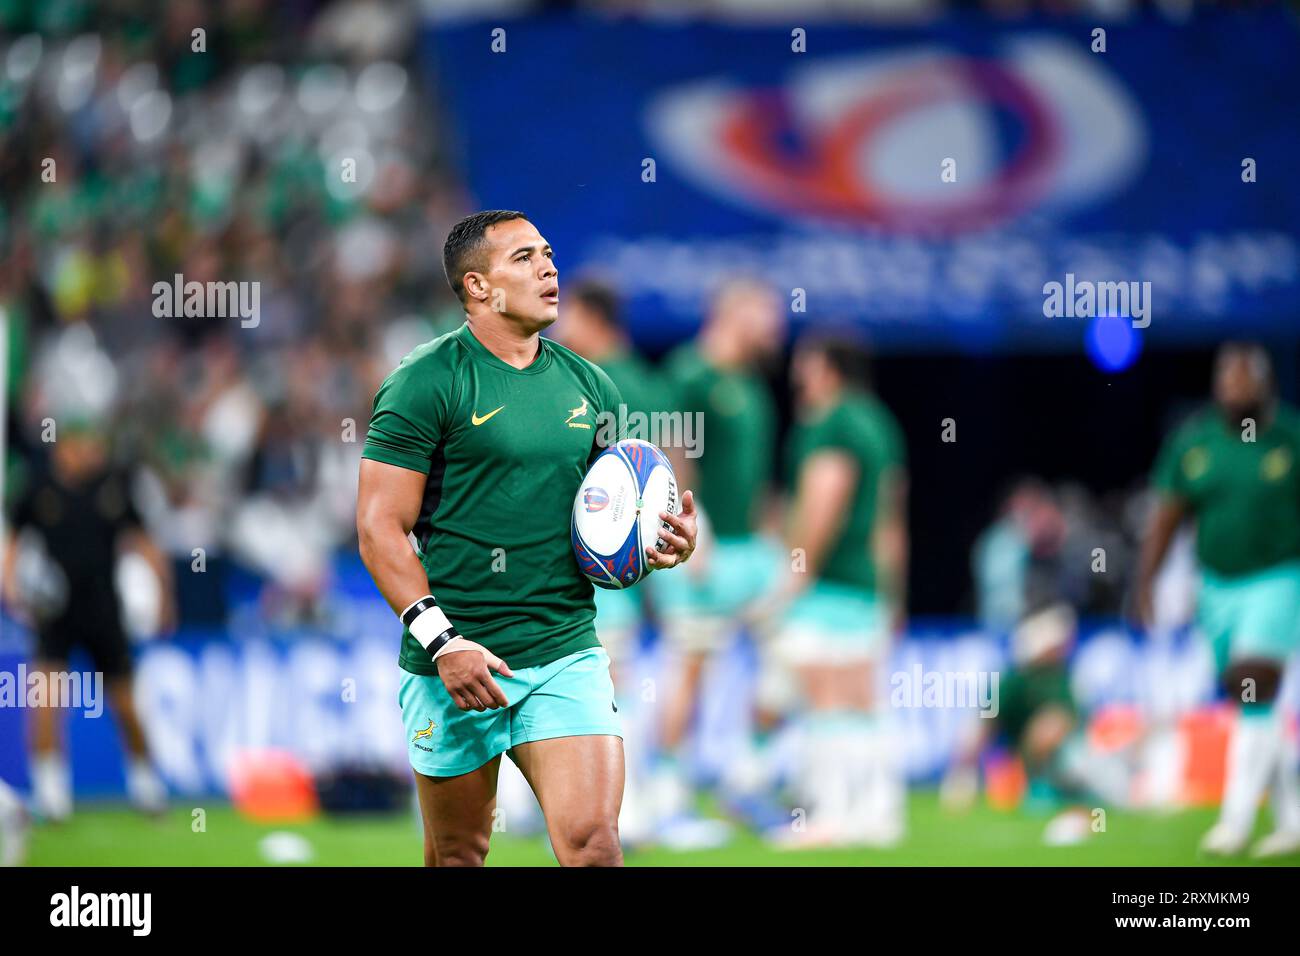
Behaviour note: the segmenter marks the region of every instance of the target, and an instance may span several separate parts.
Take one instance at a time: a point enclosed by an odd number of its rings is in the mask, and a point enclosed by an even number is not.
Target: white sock
[[[842,827],[846,822],[850,812],[853,764],[846,753],[845,736],[837,715],[821,713],[810,714],[805,724],[804,752],[800,770],[799,791],[808,824],[832,829]]]
[[[622,802],[619,815],[619,829],[621,838],[630,842],[639,842],[650,838],[653,818],[646,796],[646,780],[637,749],[638,741],[630,731],[624,740],[625,782]]]
[[[0,780],[0,867],[8,867],[20,865],[24,859],[26,844],[26,830],[21,799],[8,785]]]
[[[1248,831],[1253,827],[1256,811],[1265,788],[1272,777],[1279,756],[1281,739],[1279,715],[1274,711],[1266,715],[1254,714],[1250,715],[1238,714],[1228,749],[1225,791],[1219,818],[1220,823],[1239,831]]]
[[[61,753],[38,754],[33,759],[31,769],[35,807],[39,814],[54,819],[63,819],[72,812],[72,800],[69,769],[66,759]]]
[[[868,714],[852,715],[845,737],[842,759],[850,785],[850,804],[847,815],[848,828],[856,833],[870,827],[879,816],[878,797],[878,786],[881,769],[881,739],[876,721]]]
[[[864,753],[866,762],[864,785],[858,796],[854,819],[854,827],[856,832],[884,837],[891,834],[901,834],[904,823],[906,800],[906,785],[900,743],[894,730],[881,716],[864,720],[860,746]]]
[[[1300,832],[1300,775],[1297,771],[1295,748],[1283,735],[1272,784],[1272,805],[1275,831],[1292,832]]]
[[[19,812],[21,806],[21,801],[17,794],[2,780],[0,780],[0,818],[4,818],[7,814]]]
[[[650,798],[654,817],[657,821],[662,822],[689,812],[692,795],[679,759],[675,753],[661,753],[655,760],[649,784]]]
[[[163,808],[166,802],[166,791],[165,786],[146,757],[130,757],[126,770],[127,791],[131,802],[141,808],[155,810]]]

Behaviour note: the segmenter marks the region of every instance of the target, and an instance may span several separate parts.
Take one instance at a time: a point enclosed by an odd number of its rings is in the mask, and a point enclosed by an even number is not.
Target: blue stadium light
[[[1086,351],[1095,365],[1104,372],[1115,373],[1124,371],[1135,362],[1141,350],[1141,337],[1132,326],[1130,318],[1117,316],[1103,316],[1092,319],[1088,326],[1085,338]]]

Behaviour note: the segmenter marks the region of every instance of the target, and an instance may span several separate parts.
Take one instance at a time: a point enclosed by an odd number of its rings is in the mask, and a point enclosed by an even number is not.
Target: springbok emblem
[[[569,427],[585,429],[590,429],[590,424],[575,422],[574,419],[585,415],[588,410],[588,403],[586,398],[584,397],[580,406],[571,410],[569,417],[565,422]]]

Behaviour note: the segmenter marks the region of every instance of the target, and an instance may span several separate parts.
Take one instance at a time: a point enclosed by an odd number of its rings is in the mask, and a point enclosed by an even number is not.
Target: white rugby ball
[[[631,587],[653,570],[644,551],[646,547],[664,548],[659,531],[672,528],[657,517],[661,511],[677,515],[679,508],[677,481],[667,457],[654,444],[637,439],[625,439],[604,450],[592,464],[579,487],[573,506],[571,525],[572,546],[581,572],[595,585],[609,590]]]

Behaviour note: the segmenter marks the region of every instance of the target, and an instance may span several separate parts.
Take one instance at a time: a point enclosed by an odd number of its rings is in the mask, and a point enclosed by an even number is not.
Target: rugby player
[[[360,553],[379,590],[403,623],[399,701],[423,819],[425,865],[482,865],[488,852],[500,756],[508,752],[538,797],[555,854],[562,865],[617,865],[623,862],[617,824],[624,779],[621,731],[607,655],[595,635],[592,588],[572,556],[569,529],[572,501],[589,463],[600,451],[598,417],[618,412],[619,392],[604,372],[564,347],[539,336],[558,316],[559,286],[551,247],[521,212],[498,210],[474,214],[453,226],[443,249],[448,282],[466,310],[466,324],[415,349],[388,377],[377,392],[360,470],[357,519]],[[687,490],[678,517],[663,513],[665,551],[646,548],[649,565],[660,570],[687,561],[696,544],[694,496]]]
[[[133,502],[128,475],[112,465],[102,421],[86,412],[61,419],[59,440],[51,443],[49,460],[33,476],[14,505],[4,561],[6,602],[30,619],[37,639],[32,670],[43,673],[45,687],[55,687],[67,672],[70,653],[79,646],[88,652],[96,671],[101,673],[124,749],[127,792],[132,806],[152,816],[165,812],[167,803],[166,786],[153,767],[142,720],[136,708],[132,677],[134,666],[120,599],[110,570],[123,552],[136,552],[148,562],[161,586],[160,618],[163,632],[173,629],[176,615],[171,564],[147,530]],[[46,698],[33,708],[30,726],[33,803],[37,817],[50,822],[64,822],[73,813],[73,789],[60,701]],[[25,587],[18,574],[20,540],[32,534],[49,559],[41,588]]]
[[[681,485],[699,488],[709,544],[682,578],[651,582],[656,608],[660,611],[675,679],[662,716],[651,796],[665,842],[679,843],[676,833],[689,834],[684,845],[697,839],[689,815],[690,792],[682,752],[698,706],[704,666],[741,628],[741,612],[759,599],[780,573],[781,553],[774,534],[765,534],[765,524],[777,514],[768,491],[777,418],[768,386],[760,373],[763,364],[777,356],[785,332],[781,299],[765,284],[741,278],[723,285],[710,303],[709,313],[696,339],[678,348],[667,358],[665,370],[670,396],[666,404],[685,416],[698,417],[700,456],[688,459],[680,449],[667,449]]]
[[[1277,400],[1269,355],[1255,343],[1229,343],[1220,350],[1214,370],[1214,405],[1191,418],[1168,439],[1155,464],[1152,481],[1160,496],[1142,548],[1137,591],[1138,613],[1150,627],[1153,616],[1152,584],[1180,524],[1195,519],[1197,559],[1201,569],[1197,616],[1201,631],[1210,641],[1226,693],[1240,708],[1228,751],[1225,789],[1218,821],[1201,842],[1204,852],[1225,855],[1241,853],[1251,838],[1257,807],[1266,789],[1273,791],[1274,831],[1254,846],[1256,856],[1273,856],[1300,851],[1300,810],[1294,754],[1286,744],[1275,702],[1287,660],[1300,642],[1300,413]]]
[[[797,419],[788,447],[788,473],[794,493],[786,524],[786,546],[794,559],[764,609],[781,621],[775,656],[781,667],[796,675],[804,712],[797,786],[808,821],[794,842],[893,845],[903,838],[905,826],[905,778],[896,736],[886,722],[885,703],[874,693],[893,633],[901,629],[905,605],[907,553],[905,443],[895,417],[869,389],[867,356],[864,347],[851,338],[813,332],[797,345],[792,363],[792,381],[797,397]]]

